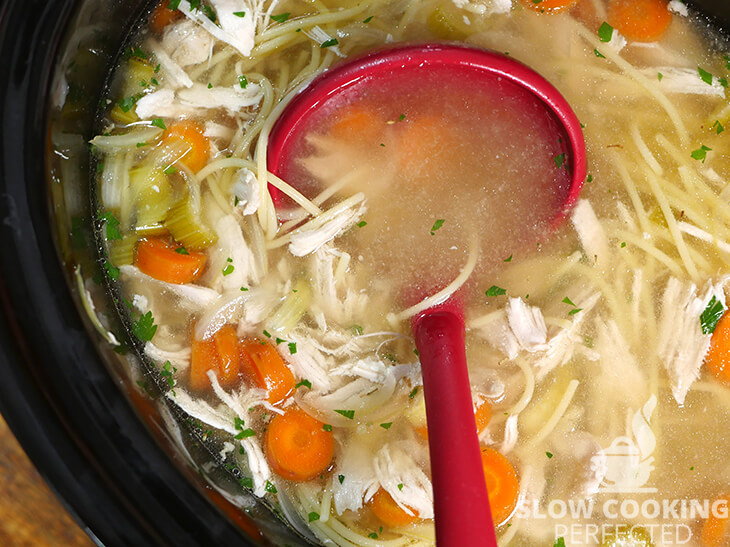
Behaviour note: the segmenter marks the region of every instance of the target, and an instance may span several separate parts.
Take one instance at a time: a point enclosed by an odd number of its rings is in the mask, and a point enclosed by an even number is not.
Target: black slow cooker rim
[[[0,276],[0,411],[37,469],[90,537],[100,545],[248,545],[242,534],[206,500],[174,465],[152,437],[107,371],[82,322],[68,290],[54,244],[48,210],[46,168],[43,159],[47,136],[47,99],[56,56],[65,28],[79,3],[74,1],[6,0],[0,6],[0,102],[2,126],[0,141],[0,239],[3,245]]]

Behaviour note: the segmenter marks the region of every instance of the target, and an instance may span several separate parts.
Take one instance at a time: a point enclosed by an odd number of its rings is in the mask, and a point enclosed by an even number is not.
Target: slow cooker
[[[102,545],[264,545],[261,528],[279,544],[308,544],[306,539],[289,530],[252,498],[247,512],[239,511],[227,500],[224,471],[217,491],[195,471],[204,465],[205,453],[187,455],[164,427],[158,408],[139,396],[125,372],[128,356],[114,353],[93,319],[99,304],[92,294],[96,252],[90,233],[88,146],[103,85],[125,39],[151,7],[148,0],[4,0],[0,6],[0,99],[2,130],[0,141],[0,353],[0,411],[34,464],[93,540]],[[730,29],[730,5],[724,0],[697,0],[692,3],[722,29]]]

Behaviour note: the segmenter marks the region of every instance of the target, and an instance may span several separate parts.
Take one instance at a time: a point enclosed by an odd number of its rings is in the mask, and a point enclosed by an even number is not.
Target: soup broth
[[[466,0],[234,2],[162,2],[122,56],[105,107],[104,126],[91,142],[98,160],[99,233],[108,282],[117,286],[136,346],[165,383],[168,402],[204,426],[206,442],[242,485],[312,540],[329,545],[432,545],[434,536],[427,425],[410,319],[436,292],[461,298],[465,312],[467,353],[475,417],[500,545],[692,545],[704,547],[728,545],[730,386],[730,317],[725,315],[730,245],[727,44],[679,1],[637,0],[646,10],[626,10],[627,0]],[[279,177],[267,171],[267,141],[276,120],[298,89],[338,62],[392,44],[446,40],[506,53],[541,73],[567,98],[584,126],[589,170],[580,199],[561,226],[550,228],[567,194],[566,145],[551,138],[554,122],[533,104],[515,103],[467,78],[420,75],[421,85],[358,86],[316,113]]]

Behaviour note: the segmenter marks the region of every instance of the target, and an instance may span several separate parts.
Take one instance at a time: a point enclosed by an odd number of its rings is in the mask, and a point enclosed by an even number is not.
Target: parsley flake
[[[486,296],[491,297],[502,295],[506,294],[506,290],[503,288],[499,287],[495,285],[492,285],[485,293]]]
[[[338,477],[339,483],[342,484],[343,484],[344,480],[345,480],[345,476],[341,474],[339,474]]]
[[[600,26],[598,30],[598,35],[601,42],[606,42],[606,43],[611,41],[613,35],[614,29],[609,23],[604,21]]]
[[[252,489],[253,487],[253,479],[249,477],[245,477],[241,479],[240,478],[239,483],[240,485],[245,488]]]
[[[289,18],[291,14],[288,12],[276,15],[272,15],[271,18],[274,21],[278,23],[282,23],[286,22]]]
[[[558,537],[560,538],[557,538],[553,546],[554,547],[566,547],[565,541],[563,537]]]
[[[129,112],[134,106],[139,98],[138,94],[132,96],[126,97],[118,101],[118,105],[124,113]]]
[[[105,237],[107,241],[118,240],[122,240],[122,235],[118,228],[121,222],[109,211],[99,217],[100,220],[105,222],[106,226]]]
[[[293,355],[297,353],[297,347],[296,342],[289,342],[288,344],[288,348],[291,355]]]
[[[596,57],[601,58],[606,58],[598,49],[594,49],[594,53]]]
[[[246,13],[245,11],[236,11],[232,13],[234,14],[233,15],[241,18],[245,17]]]
[[[364,24],[368,24],[373,18],[373,16],[370,16],[368,17],[362,21]]]
[[[270,493],[275,494],[278,492],[278,491],[274,484],[267,480],[265,486],[265,490]]]
[[[504,259],[504,262],[511,262],[513,257],[512,253],[508,258]]]
[[[367,225],[367,222],[365,221],[361,221],[356,224],[357,227],[361,228]]]
[[[166,175],[170,175],[176,173],[177,173],[177,169],[174,165],[170,165],[163,170],[163,173]]]
[[[706,161],[707,152],[713,150],[705,145],[701,145],[701,147],[691,152],[691,157],[694,159],[703,163]]]
[[[378,539],[378,534],[374,532],[372,532],[368,534],[368,537],[372,539]]]
[[[724,313],[725,309],[722,303],[714,296],[712,296],[705,309],[700,316],[700,321],[701,329],[703,334],[712,334],[715,330],[718,323]]]
[[[392,422],[386,422],[388,423],[383,423],[379,424],[381,428],[388,430],[392,426]]]
[[[243,430],[245,426],[245,421],[239,417],[237,416],[235,417],[234,418],[234,426],[236,430]]]
[[[311,389],[312,385],[310,381],[306,379],[304,379],[295,385],[295,388],[302,387],[302,386],[307,388],[310,389]]]
[[[247,428],[249,429],[244,429],[239,432],[234,438],[238,440],[239,440],[250,437],[255,436],[255,432],[253,429]]]
[[[335,410],[333,411],[343,416],[348,419],[354,419],[355,411],[356,410]]]
[[[337,39],[336,38],[332,38],[323,42],[320,46],[322,49],[338,45],[339,43]]]
[[[413,400],[416,396],[418,392],[419,388],[417,385],[409,394],[409,398]]]
[[[565,159],[565,153],[561,153],[553,158],[554,164],[555,162],[556,167],[560,168],[564,165]]]
[[[435,232],[442,227],[445,222],[445,219],[437,219],[431,228],[430,233],[431,235],[435,235]]]
[[[244,292],[248,291],[250,290],[246,287],[242,287],[244,286],[240,287],[240,290]]]
[[[576,306],[569,297],[566,296],[561,302],[569,305],[574,307]]]
[[[104,263],[104,267],[110,279],[117,280],[120,274],[120,270],[112,264],[107,259]]]
[[[133,323],[131,327],[132,332],[139,340],[146,342],[151,341],[155,334],[158,326],[154,324],[154,319],[150,310],[147,313],[143,314],[135,321]]]
[[[248,83],[248,81],[245,75],[240,75],[238,78],[238,80],[240,87],[244,89],[247,87]]]
[[[170,0],[167,6],[167,8],[173,11],[177,10],[179,6],[181,0]]]
[[[222,272],[223,276],[227,276],[234,272],[235,268],[232,263],[232,259],[229,257],[227,260],[228,264],[223,268]]]
[[[182,255],[189,255],[189,253],[184,246],[182,246],[175,249],[175,252]]]
[[[164,122],[161,118],[154,118],[151,122],[152,125],[164,130],[166,129],[166,126]]]
[[[658,81],[662,81],[663,77],[664,77],[662,73],[658,71],[657,76]]]
[[[703,69],[702,67],[698,66],[697,68],[701,80],[707,84],[712,86],[713,80],[713,75],[709,72]]]
[[[719,120],[716,120],[712,127],[714,129],[716,129],[716,133],[719,134],[723,132],[724,131],[724,127],[723,126]]]
[[[593,176],[592,174],[588,174],[586,180],[587,183],[589,183],[593,181]]]
[[[330,424],[323,424],[322,428],[323,430],[328,432],[332,432],[333,428],[334,427]]]
[[[310,523],[316,521],[320,519],[320,515],[316,512],[310,512],[308,515],[308,520]]]
[[[397,486],[397,487],[401,492],[404,486],[402,483],[399,483]]]

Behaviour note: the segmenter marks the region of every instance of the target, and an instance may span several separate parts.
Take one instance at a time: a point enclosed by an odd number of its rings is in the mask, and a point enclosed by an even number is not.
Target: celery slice
[[[267,322],[267,324],[273,332],[284,335],[291,331],[300,321],[308,309],[311,302],[312,292],[308,283],[303,279],[299,279],[294,285],[292,292],[286,296],[284,300],[280,306]]]
[[[116,240],[110,243],[109,248],[109,259],[114,266],[131,265],[134,261],[134,254],[138,237],[135,235],[124,235],[121,240]]]
[[[170,181],[161,168],[146,164],[132,170],[129,174],[130,184],[135,197],[136,215],[136,224],[140,226],[154,225],[163,222],[169,210],[174,203],[174,194]]]
[[[126,125],[134,123],[139,121],[139,118],[133,108],[125,112],[122,109],[117,103],[112,109],[110,113],[110,117],[114,122],[119,124]]]
[[[135,227],[135,233],[140,237],[147,237],[164,235],[168,233],[167,229],[166,229],[162,223],[158,223],[154,224],[144,225],[139,225]]]
[[[208,247],[214,243],[217,239],[215,233],[205,226],[201,220],[199,214],[190,198],[187,196],[179,201],[170,209],[164,222],[164,225],[176,241],[180,243],[189,249],[197,250],[201,250]]]

